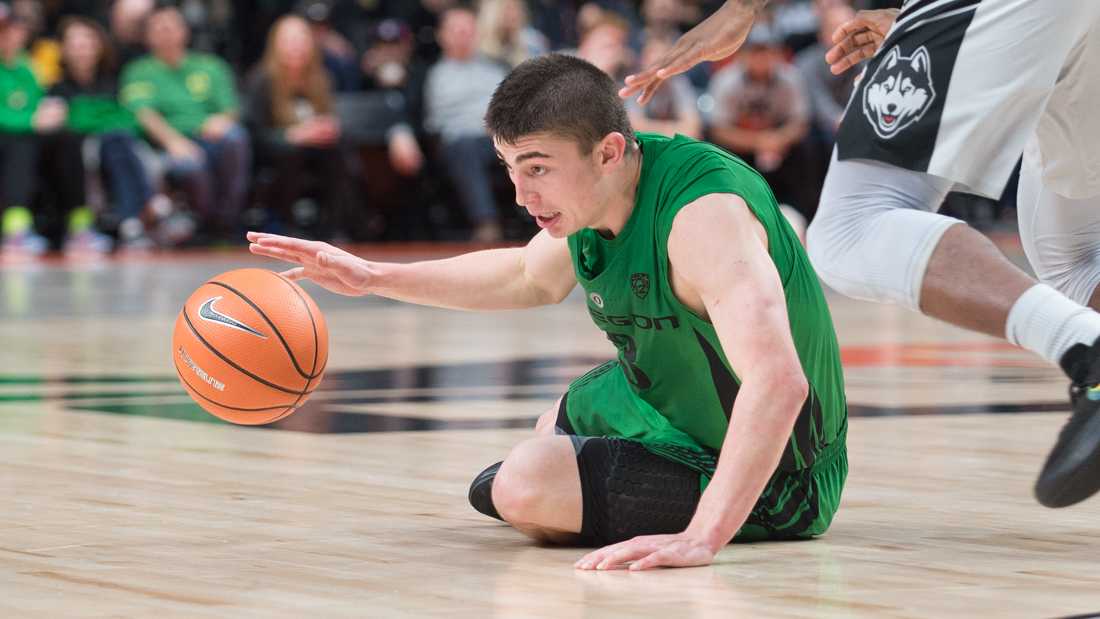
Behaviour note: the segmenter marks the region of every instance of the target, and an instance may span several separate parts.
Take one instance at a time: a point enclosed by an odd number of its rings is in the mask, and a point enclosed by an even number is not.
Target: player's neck
[[[614,193],[605,210],[604,220],[594,227],[601,236],[608,239],[614,238],[619,235],[629,220],[634,210],[637,188],[639,183],[642,166],[642,151],[636,148],[634,154],[629,157],[627,164],[623,166],[616,183],[620,189]]]

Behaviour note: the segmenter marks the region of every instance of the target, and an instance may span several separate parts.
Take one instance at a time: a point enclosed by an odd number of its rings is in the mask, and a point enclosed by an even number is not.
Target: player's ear
[[[597,145],[597,150],[598,162],[602,165],[614,165],[619,163],[624,158],[627,143],[625,138],[620,132],[611,132],[604,137]]]

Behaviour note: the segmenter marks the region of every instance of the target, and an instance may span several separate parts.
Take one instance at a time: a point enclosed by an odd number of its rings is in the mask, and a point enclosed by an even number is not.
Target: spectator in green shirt
[[[37,191],[38,137],[35,133],[49,131],[63,124],[65,111],[64,104],[49,98],[43,98],[44,93],[29,65],[24,53],[29,35],[27,24],[13,16],[8,6],[0,2],[0,203],[4,208],[0,229],[2,233],[2,248],[5,255],[33,256],[45,252],[48,248],[47,240],[35,232],[30,207]]]
[[[114,62],[114,50],[106,33],[94,20],[81,17],[66,17],[59,27],[62,49],[62,77],[48,93],[66,101],[68,112],[64,129],[53,133],[45,140],[43,158],[49,164],[53,177],[67,179],[65,183],[57,183],[57,198],[65,207],[75,208],[86,204],[84,153],[85,143],[90,139],[98,155],[99,167],[113,205],[112,219],[120,222],[119,235],[122,249],[148,249],[152,244],[145,232],[141,216],[155,196],[149,177],[137,154],[137,122],[132,112],[119,103],[117,74]],[[79,230],[72,225],[67,245],[74,249],[103,249],[102,237],[90,229]]]
[[[188,51],[189,29],[178,8],[161,8],[150,15],[146,28],[146,43],[152,54],[131,62],[123,71],[121,93],[122,103],[135,112],[139,124],[153,144],[164,150],[169,178],[179,181],[186,190],[192,206],[210,232],[216,235],[234,235],[247,190],[251,155],[247,134],[238,121],[239,103],[231,70],[225,62],[214,56]]]

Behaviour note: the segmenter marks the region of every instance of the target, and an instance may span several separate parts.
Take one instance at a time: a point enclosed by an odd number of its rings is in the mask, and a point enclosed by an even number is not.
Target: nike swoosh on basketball
[[[200,307],[198,313],[200,318],[208,321],[217,323],[250,333],[264,339],[268,337],[255,329],[232,317],[218,311],[214,307],[214,303],[224,297],[216,296],[205,301]]]

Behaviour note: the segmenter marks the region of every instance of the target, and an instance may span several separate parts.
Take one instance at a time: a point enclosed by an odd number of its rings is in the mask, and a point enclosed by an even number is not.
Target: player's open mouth
[[[536,221],[540,227],[547,227],[553,224],[560,216],[560,212],[554,212],[547,215],[535,215]]]
[[[883,121],[888,125],[892,124],[896,121],[897,117],[898,116],[892,115],[883,115]]]

